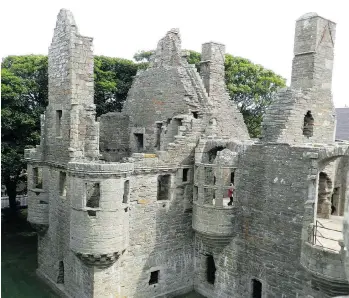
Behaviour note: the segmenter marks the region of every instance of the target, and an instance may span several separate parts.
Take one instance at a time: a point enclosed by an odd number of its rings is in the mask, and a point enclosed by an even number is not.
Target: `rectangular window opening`
[[[142,133],[134,133],[136,144],[136,150],[139,152],[143,151],[144,147],[144,134]]]
[[[100,199],[100,185],[101,184],[97,183],[90,182],[85,184],[86,190],[86,207],[94,208],[98,208],[99,207]]]
[[[43,185],[42,178],[42,168],[36,167],[34,168],[33,169],[33,187],[38,189],[42,189]]]
[[[314,120],[314,119],[312,115],[311,111],[308,110],[306,114],[304,116],[303,134],[305,136],[308,138],[313,136]]]
[[[192,114],[195,119],[199,118],[198,117],[198,112],[196,111],[192,111]]]
[[[171,179],[171,175],[167,174],[168,175],[159,175],[158,178],[157,196],[157,200],[169,200],[170,186]]]
[[[230,182],[234,184],[235,176],[235,172],[231,172],[230,178]]]
[[[214,259],[212,255],[208,255],[206,260],[207,264],[207,282],[211,284],[214,284],[215,282],[215,275],[216,269]]]
[[[61,136],[62,136],[61,122],[62,116],[62,110],[56,110],[56,135],[60,137]]]
[[[128,202],[129,190],[129,180],[125,180],[124,183],[124,190],[123,199],[123,203],[127,203]]]
[[[57,283],[60,284],[64,284],[64,262],[62,261],[60,261],[59,264],[58,272]]]
[[[187,182],[188,181],[188,177],[189,169],[183,169],[183,173],[182,180],[183,182]]]
[[[157,284],[159,280],[159,270],[157,270],[152,272],[151,273],[149,283],[149,285]]]
[[[156,123],[156,142],[155,146],[157,150],[160,150],[161,146],[160,148],[161,142],[161,137],[162,123]]]
[[[64,172],[60,172],[59,186],[60,190],[60,196],[66,196],[67,187],[66,180],[66,173]]]
[[[252,298],[262,298],[262,284],[259,280],[255,279],[252,279]]]

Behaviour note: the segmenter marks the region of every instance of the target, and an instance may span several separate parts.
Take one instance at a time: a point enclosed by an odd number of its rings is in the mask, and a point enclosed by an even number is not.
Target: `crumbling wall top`
[[[182,65],[181,60],[182,53],[181,48],[181,40],[179,30],[178,28],[174,28],[167,32],[166,36],[159,41],[155,53],[151,59],[151,67],[172,66],[178,66]]]

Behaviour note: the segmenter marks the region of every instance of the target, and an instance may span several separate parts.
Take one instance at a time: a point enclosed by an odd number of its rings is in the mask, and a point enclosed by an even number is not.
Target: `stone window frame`
[[[254,276],[252,276],[250,280],[250,297],[253,298],[254,298],[254,294],[253,296],[254,290],[254,281],[258,281],[261,285],[260,297],[262,298],[265,297],[264,294],[264,290],[262,289],[266,288],[262,285],[265,283],[261,279]]]
[[[158,286],[162,284],[164,284],[165,280],[164,281],[165,271],[165,267],[163,266],[154,266],[150,268],[145,272],[147,275],[148,286],[150,287],[154,287]],[[156,272],[154,271],[158,271],[158,281],[157,283],[149,284],[150,279],[151,275],[152,272]]]
[[[99,180],[84,180],[83,187],[84,191],[82,192],[84,193],[83,198],[83,210],[87,211],[88,214],[90,218],[92,218],[96,217],[97,211],[99,211],[101,210],[101,206],[102,190],[102,182]],[[90,183],[99,184],[99,202],[98,207],[91,207],[87,206],[88,202],[87,195],[87,184]]]
[[[59,171],[59,193],[60,197],[66,197],[67,195],[67,172],[65,171]],[[64,179],[62,182],[62,178]]]
[[[166,172],[164,173],[159,173],[157,176],[157,186],[156,184],[157,190],[156,197],[156,201],[161,203],[166,202],[172,201],[171,200],[172,196],[172,192],[171,191],[173,187],[174,180],[174,176],[172,173]],[[169,185],[167,199],[158,199],[159,197],[159,177],[162,176],[169,176]]]
[[[138,153],[142,153],[146,151],[147,143],[146,138],[145,127],[132,127],[131,130],[130,141],[130,145],[132,152]],[[143,148],[142,150],[138,150],[137,143],[135,137],[136,134],[143,134]]]
[[[32,169],[32,177],[33,189],[43,190],[43,167],[37,166],[33,166]]]

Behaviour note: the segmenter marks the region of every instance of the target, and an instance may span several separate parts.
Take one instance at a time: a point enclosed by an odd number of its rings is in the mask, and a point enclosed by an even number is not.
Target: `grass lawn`
[[[37,267],[37,236],[26,220],[26,210],[20,210],[18,217],[16,218],[11,217],[7,212],[2,212],[1,235],[2,239],[1,252],[1,297],[6,298],[49,298],[58,297],[48,286],[37,277],[35,271]]]

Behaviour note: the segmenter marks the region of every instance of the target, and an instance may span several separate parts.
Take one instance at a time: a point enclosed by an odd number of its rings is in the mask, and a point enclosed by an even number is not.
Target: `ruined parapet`
[[[268,109],[263,119],[262,128],[262,140],[268,142],[293,143],[333,143],[335,135],[335,112],[332,100],[331,89],[333,58],[335,27],[334,23],[314,14],[306,14],[297,20],[295,34],[294,57],[293,61],[291,87],[280,91],[279,92],[275,101]]]
[[[200,66],[200,74],[202,78],[203,84],[209,97],[211,119],[210,117],[206,134],[216,136],[227,136],[240,140],[249,140],[249,135],[241,113],[239,111],[235,103],[231,99],[226,89],[225,78],[225,69],[224,65],[225,59],[225,47],[223,44],[212,42],[202,44],[202,52]]]
[[[151,58],[150,63],[150,67],[159,67],[174,66],[178,66],[182,65],[182,60],[181,41],[180,36],[179,29],[175,28],[169,31],[164,38],[161,39],[158,43],[157,48],[154,54]]]
[[[130,175],[133,170],[133,164],[110,164],[78,163],[70,163],[68,167],[71,173],[70,183],[74,191],[71,195],[70,248],[86,265],[102,268],[107,267],[113,264],[128,246],[128,239],[129,233],[128,229],[129,217],[128,209],[130,189]]]
[[[98,123],[95,122],[95,107],[93,103],[94,97],[92,38],[86,37],[80,35],[72,14],[69,10],[62,9],[58,16],[55,30],[51,45],[49,48],[48,63],[49,91],[49,104],[45,113],[45,134],[44,138],[45,146],[45,159],[57,161],[57,159],[67,161],[72,158],[86,158],[93,159],[98,158],[99,153],[98,146]]]

